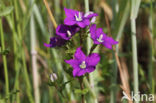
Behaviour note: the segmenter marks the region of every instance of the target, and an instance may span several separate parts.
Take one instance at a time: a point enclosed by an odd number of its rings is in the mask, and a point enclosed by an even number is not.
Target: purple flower
[[[78,11],[70,9],[64,8],[66,17],[64,21],[64,24],[69,25],[73,25],[77,24],[79,27],[84,28],[90,24],[90,19],[94,17],[95,16],[99,16],[95,13],[89,13],[85,15],[83,12]]]
[[[80,30],[80,28],[79,27],[75,25],[73,26],[69,26],[61,24],[62,25],[59,25],[56,29],[56,34],[60,36],[64,39],[67,40],[71,39],[71,38],[74,34]]]
[[[112,38],[107,36],[103,31],[102,28],[97,28],[96,30],[96,26],[94,23],[90,28],[91,37],[93,40],[95,45],[96,44],[103,44],[106,48],[111,49],[112,49],[112,45],[114,45],[118,44],[118,41],[116,41]]]
[[[74,55],[74,59],[66,60],[64,61],[69,64],[73,67],[73,75],[74,77],[79,76],[81,76],[87,73],[93,72],[95,70],[96,66],[100,60],[100,56],[96,53],[93,53],[88,56],[86,56],[82,51],[80,46],[79,49],[78,47]]]
[[[50,43],[48,44],[44,43],[44,46],[52,48],[52,47],[61,46],[65,44],[66,40],[63,39],[59,36],[55,36],[57,37],[51,37],[50,39]]]

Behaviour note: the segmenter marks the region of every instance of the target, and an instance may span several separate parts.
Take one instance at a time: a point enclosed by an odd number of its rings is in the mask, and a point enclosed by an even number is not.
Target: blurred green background
[[[69,71],[71,70],[70,66],[64,63],[64,59],[71,57],[72,53],[79,45],[77,38],[79,37],[74,35],[74,44],[70,45],[70,50],[66,50],[63,48],[46,48],[43,44],[49,42],[49,38],[55,36],[55,29],[47,10],[43,0],[0,0],[0,51],[0,103],[81,103],[81,94],[79,90],[80,87],[77,79],[69,75]],[[131,25],[133,20],[132,16],[136,11],[137,17],[135,21],[136,25],[136,30],[138,71],[138,76],[139,78],[138,85],[140,93],[145,94],[152,94],[156,95],[155,85],[156,77],[156,5],[156,1],[152,0],[141,0],[138,13],[136,8],[133,11],[133,3],[129,0],[57,0],[47,0],[48,4],[57,24],[62,24],[65,18],[64,7],[85,12],[89,10],[99,14],[96,20],[97,27],[102,27],[105,33],[112,36],[115,40],[119,41],[119,43],[114,51],[107,49],[100,45],[95,52],[100,52],[101,60],[96,71],[90,74],[90,83],[85,78],[84,83],[86,88],[85,97],[86,103],[127,103],[127,101],[120,101],[123,95],[122,92],[125,88],[125,91],[133,91],[135,78],[133,68],[134,63],[133,54],[133,43]],[[52,73],[56,73],[58,77],[57,85],[61,85],[61,89],[57,89],[53,86],[49,84],[50,80],[49,75]],[[120,64],[122,68],[122,74],[119,70],[115,57],[115,53],[117,53],[119,58]],[[121,78],[121,74],[125,79],[124,84]],[[66,84],[67,81],[71,81]]]

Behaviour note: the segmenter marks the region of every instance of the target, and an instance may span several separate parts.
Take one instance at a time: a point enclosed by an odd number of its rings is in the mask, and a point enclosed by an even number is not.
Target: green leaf
[[[4,10],[0,11],[0,17],[9,15],[13,10],[13,6],[8,6],[10,7],[6,7]]]

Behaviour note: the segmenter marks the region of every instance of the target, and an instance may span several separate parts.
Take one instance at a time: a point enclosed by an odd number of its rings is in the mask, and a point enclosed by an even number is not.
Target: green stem
[[[19,11],[18,6],[19,8],[18,4],[17,6],[18,2],[17,0],[14,0],[14,4],[15,8],[16,19],[18,23],[17,24],[17,32],[19,39],[20,44],[19,45],[21,55],[22,59],[23,67],[24,72],[23,70],[24,76],[24,77],[26,84],[27,87],[26,92],[28,96],[28,98],[30,102],[30,103],[34,103],[33,98],[31,92],[31,87],[28,74],[27,69],[27,67],[25,57],[24,49],[22,45],[23,43],[22,38],[22,34],[21,30],[23,30],[21,27],[20,23],[19,20],[20,22],[19,14],[18,9]]]
[[[112,83],[111,82],[112,88],[110,94],[111,98],[110,96],[111,100],[110,98],[110,103],[116,103],[117,87],[116,89],[117,83],[117,74],[118,72],[117,67],[117,63],[115,57],[115,53],[114,50],[112,54],[113,56],[114,61],[115,60],[112,66],[112,72],[113,70],[112,75],[111,81]]]
[[[35,103],[40,103],[40,98],[39,83],[39,77],[37,63],[37,52],[35,48],[36,48],[36,36],[35,25],[34,18],[34,14],[33,13],[35,12],[32,12],[30,22],[30,32],[31,36],[30,34],[31,40],[31,48],[32,62],[33,77],[33,85],[34,89]],[[33,9],[34,11],[34,8]]]
[[[139,84],[138,75],[138,63],[137,59],[138,61],[137,56],[137,47],[136,32],[136,24],[135,19],[131,19],[131,24],[132,38],[132,51],[133,65],[133,70],[134,74],[133,72],[134,76],[133,74],[134,78],[133,77],[134,81],[134,93],[137,94],[138,94],[139,87],[138,82]],[[136,103],[138,103],[137,100]]]
[[[5,77],[5,81],[6,85],[5,86],[5,90],[6,96],[9,96],[9,82],[8,75],[7,62],[6,55],[2,55],[3,61],[4,71]],[[2,51],[6,50],[5,49],[4,37],[2,23],[2,18],[0,18],[0,35],[1,39]]]
[[[92,48],[91,49],[91,45],[92,43],[90,38],[88,35],[87,40],[87,54],[91,55],[90,54],[92,53],[96,46],[94,44]],[[89,0],[84,0],[85,8],[85,12],[89,12]],[[89,74],[88,77],[89,77],[89,81],[91,85],[94,85],[94,75],[93,74]],[[95,90],[93,87],[92,90],[94,92],[92,92],[94,96],[92,100],[90,100],[94,103],[97,103],[96,95]]]
[[[134,86],[134,94],[138,94],[139,92],[139,86],[138,71],[138,64],[137,51],[137,47],[136,32],[136,20],[138,13],[141,1],[142,0],[132,0],[131,3],[131,25],[132,39],[132,58],[133,68],[133,72]],[[140,103],[137,101],[135,101],[135,103]]]
[[[13,43],[14,55],[15,59],[14,57],[14,66],[16,73],[15,79],[14,90],[19,90],[19,81],[18,81],[20,69],[18,65],[19,61],[18,63],[18,58],[17,54],[18,56],[17,50],[17,46],[16,39],[17,41],[16,35],[14,21],[14,17],[12,13],[12,25],[13,29],[12,27],[13,35]],[[20,93],[17,93],[16,96],[16,102],[19,103],[20,103]]]
[[[87,54],[89,54],[89,51],[91,47],[91,42],[90,37],[87,37]],[[89,12],[89,0],[84,0],[85,6],[85,12]]]
[[[92,53],[97,46],[96,44],[93,44],[90,50],[89,55]]]
[[[80,77],[79,80],[81,90],[82,92],[84,88],[83,81],[83,77]],[[84,103],[85,103],[85,101],[84,94],[81,94],[81,102]]]

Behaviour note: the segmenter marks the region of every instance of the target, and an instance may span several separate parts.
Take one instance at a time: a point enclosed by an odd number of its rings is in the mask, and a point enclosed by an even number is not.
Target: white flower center
[[[81,61],[83,62],[79,65],[81,69],[85,69],[86,68],[86,64],[85,61]]]
[[[103,39],[103,34],[101,34],[99,38],[97,38],[98,43],[99,42],[103,42],[105,40],[101,40]]]
[[[75,17],[76,21],[82,21],[81,13],[79,11],[78,17],[75,13]]]
[[[67,32],[68,37],[71,37],[72,35],[70,31],[68,29]]]

